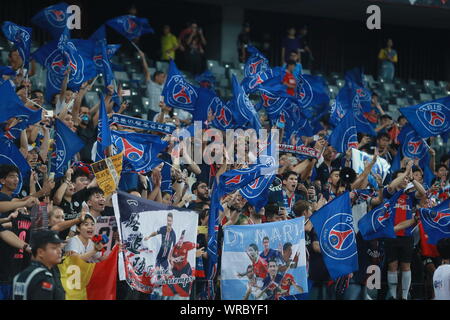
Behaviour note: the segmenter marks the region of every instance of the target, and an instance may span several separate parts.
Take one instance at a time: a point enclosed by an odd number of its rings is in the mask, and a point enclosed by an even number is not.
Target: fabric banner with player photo
[[[304,223],[304,217],[296,219],[257,225],[229,226],[224,228],[224,237],[221,273],[222,278],[221,287],[223,300],[279,300],[285,297],[308,292],[307,280]]]
[[[365,166],[365,162],[370,162],[374,156],[368,154],[365,152],[352,148],[352,166],[357,174],[361,174],[364,170]],[[372,168],[371,173],[369,177],[369,182],[372,182],[370,177],[376,174],[380,175],[383,180],[384,181],[389,172],[391,167],[389,163],[384,159],[378,156],[376,163]]]
[[[120,254],[119,261],[119,276],[121,280],[126,280],[130,287],[144,293],[152,293],[170,299],[188,299],[195,276],[195,258],[197,246],[196,240],[197,236],[198,213],[167,206],[156,202],[139,198],[120,191],[113,195],[114,212],[118,223],[119,237],[125,248]]]

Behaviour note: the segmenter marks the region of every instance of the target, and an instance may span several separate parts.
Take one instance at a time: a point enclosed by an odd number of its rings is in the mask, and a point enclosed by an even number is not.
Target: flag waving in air
[[[358,146],[357,134],[356,127],[353,114],[351,112],[347,112],[347,113],[333,130],[329,138],[329,143],[340,153],[344,153],[350,148],[357,148]]]
[[[142,172],[147,173],[163,161],[156,157],[161,152],[167,147],[167,142],[163,142],[159,136],[154,135],[111,130],[111,134],[112,142],[116,148],[115,154],[122,152],[124,153],[123,166],[123,172],[136,172],[140,173]]]
[[[70,162],[76,153],[78,153],[84,146],[84,142],[80,139],[76,133],[75,133],[62,122],[58,119],[56,119],[55,126],[55,141],[56,145],[53,152],[51,162],[51,172],[55,172],[55,176],[56,178],[64,176]]]
[[[95,46],[95,42],[90,40],[68,39],[68,30],[61,34],[59,41],[54,40],[48,43],[33,53],[33,57],[43,66],[47,69],[47,85],[45,94],[46,100],[50,102],[54,94],[60,93],[62,84],[67,68],[70,68],[68,86],[71,90],[78,91],[83,83],[95,77],[97,73],[93,60]]]
[[[233,115],[233,120],[236,126],[242,128],[246,128],[250,127],[258,131],[261,127],[259,116],[244,90],[234,75],[233,75],[232,79],[233,93],[233,97],[230,103],[230,108]]]
[[[0,164],[9,164],[14,165],[19,168],[19,182],[17,188],[13,192],[14,195],[18,195],[22,188],[24,181],[28,180],[29,175],[31,171],[31,167],[29,165],[27,161],[19,150],[15,145],[13,141],[9,140],[5,137],[0,136]]]
[[[318,211],[314,213],[310,219],[318,236],[323,259],[331,277],[334,280],[358,270],[358,261],[356,239],[356,235],[354,230],[350,196],[349,192],[345,192],[344,194],[334,199]]]
[[[162,95],[164,99],[165,104],[168,106],[185,110],[189,112],[194,112],[198,97],[198,88],[197,88],[186,81],[181,73],[176,66],[172,59],[170,63],[167,79],[163,88]]]
[[[296,80],[297,85],[296,92],[296,97],[298,101],[299,106],[303,109],[310,107],[314,107],[318,105],[327,104],[328,106],[330,100],[327,91],[326,85],[322,77],[315,76],[303,74],[299,76]]]
[[[440,239],[450,237],[450,208],[444,209],[446,208],[441,209],[436,207],[429,209],[419,209],[420,215],[420,219],[423,225],[425,232],[428,236],[428,243],[431,244],[436,245]]]
[[[368,241],[369,240],[384,238],[396,238],[394,227],[392,219],[392,213],[391,204],[387,199],[383,203],[366,214],[359,220],[358,225],[359,230],[364,240]]]
[[[68,16],[67,12],[68,4],[63,2],[50,6],[42,10],[33,17],[31,21],[34,24],[38,26],[51,34],[54,39],[59,38],[66,28]]]
[[[407,119],[411,125],[422,138],[427,138],[429,137],[448,133],[450,129],[450,97],[443,98],[423,103],[413,106],[401,108],[399,110]]]
[[[250,76],[255,75],[260,72],[261,72],[271,68],[270,67],[268,59],[257,49],[254,46],[250,45],[247,48],[248,54],[249,52],[249,57],[246,62],[244,68],[244,73],[245,77],[249,77]]]
[[[2,28],[3,33],[8,40],[14,43],[15,47],[16,47],[23,62],[23,66],[28,70],[30,51],[31,45],[31,41],[32,29],[27,27],[20,26],[11,22],[7,21],[3,23]]]
[[[124,15],[107,21],[106,24],[125,37],[130,41],[139,37],[144,34],[150,33],[154,33],[154,31],[149,24],[148,19],[144,18],[139,18],[135,16],[131,15]]]

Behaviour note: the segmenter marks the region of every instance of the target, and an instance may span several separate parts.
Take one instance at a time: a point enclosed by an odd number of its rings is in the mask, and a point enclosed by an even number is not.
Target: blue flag
[[[345,72],[345,80],[348,81],[355,83],[356,85],[361,87],[365,87],[363,71],[361,68],[354,68]]]
[[[28,180],[31,170],[31,168],[28,163],[14,143],[6,138],[0,135],[0,164],[10,164],[14,165],[19,168],[19,181],[18,185],[16,189],[13,193],[14,195],[18,195],[22,188],[24,182]]]
[[[15,71],[10,67],[4,66],[0,66],[0,76],[6,75],[9,76],[15,77],[17,75]],[[3,79],[0,80],[3,81]]]
[[[428,243],[431,244],[436,245],[440,239],[450,237],[450,209],[440,209],[435,207],[430,209],[419,209],[420,214],[420,218],[424,228],[425,233],[428,235]]]
[[[341,153],[345,153],[349,148],[357,148],[358,146],[357,133],[354,118],[352,113],[348,112],[345,116],[333,130],[329,138],[329,143],[335,148],[337,152]]]
[[[383,238],[396,238],[392,217],[393,217],[391,204],[387,199],[383,203],[366,214],[359,220],[358,225],[359,230],[364,240],[371,240]]]
[[[356,240],[356,235],[354,230],[350,196],[349,191],[334,199],[318,211],[314,213],[310,219],[318,236],[323,259],[331,277],[334,280],[358,270],[358,260]]]
[[[31,20],[32,23],[36,25],[50,33],[54,39],[59,38],[66,28],[68,16],[67,12],[68,4],[63,2],[50,6],[42,10],[34,16]]]
[[[255,74],[247,76],[242,80],[241,85],[246,93],[249,94],[257,91],[262,85],[272,92],[281,95],[287,95],[287,88],[282,82],[285,71],[278,67],[276,68],[268,68]]]
[[[162,93],[164,100],[165,104],[168,106],[185,110],[189,112],[194,112],[198,97],[198,88],[192,85],[185,80],[183,76],[177,68],[173,60],[171,60],[167,77]]]
[[[297,97],[299,106],[303,109],[309,108],[324,104],[328,105],[330,100],[327,91],[326,85],[322,77],[303,74],[298,76],[297,80],[296,97]]]
[[[167,142],[163,142],[160,136],[148,134],[144,134],[112,130],[111,132],[112,142],[116,148],[115,155],[123,151],[124,152],[123,165],[123,172],[129,172],[146,173],[150,171],[155,167],[162,162],[157,156],[161,152],[167,147]]]
[[[124,15],[107,21],[106,24],[125,37],[129,40],[132,40],[140,37],[141,35],[149,33],[154,33],[154,31],[149,24],[148,19],[144,18],[139,18],[135,16],[131,15]]]
[[[450,129],[450,97],[447,97],[435,100],[408,107],[400,108],[399,111],[406,117],[408,121],[420,136],[420,137],[425,138],[448,133]]]
[[[8,120],[14,117],[21,119],[22,121],[14,127],[19,128],[23,130],[29,126],[42,120],[42,109],[37,110],[33,110],[26,107],[17,95],[9,80],[0,85],[0,123]]]
[[[341,88],[339,92],[334,101],[331,105],[330,114],[330,121],[335,127],[345,115],[346,113],[350,108],[351,104],[350,105],[350,100],[348,96],[349,92],[348,88],[344,86],[345,87]]]
[[[208,70],[203,73],[195,77],[195,81],[196,81],[200,84],[205,84],[209,85],[209,88],[213,90],[216,84],[216,80],[215,76],[211,73],[212,72]]]
[[[281,113],[287,106],[291,104],[294,100],[292,96],[287,97],[287,93],[280,95],[278,91],[271,86],[267,85],[263,82],[258,89],[260,95],[261,101],[255,109],[264,109],[272,125],[276,124],[279,120]]]
[[[100,160],[105,158],[105,152],[112,143],[111,138],[111,132],[110,128],[103,95],[102,95],[100,99],[100,108],[99,113],[100,111],[98,122],[97,147],[96,161],[100,161]]]
[[[50,102],[54,94],[60,93],[65,71],[69,66],[70,70],[68,88],[77,92],[83,83],[95,77],[97,73],[93,59],[95,47],[95,42],[90,40],[70,39],[67,38],[67,33],[63,33],[58,41],[51,41],[33,53],[33,57],[43,66],[47,69],[47,73],[46,100]]]
[[[13,42],[19,53],[23,61],[23,64],[26,69],[28,69],[30,53],[31,43],[32,28],[24,27],[8,21],[3,23],[2,28],[3,33],[9,41]]]
[[[250,45],[247,48],[248,54],[249,52],[249,57],[246,62],[244,68],[244,73],[245,77],[249,77],[250,76],[266,70],[271,68],[270,67],[268,59],[257,49],[254,46]]]
[[[233,115],[233,121],[236,127],[245,129],[250,127],[258,131],[261,127],[259,116],[242,87],[238,82],[234,74],[232,78],[233,97],[230,103],[230,108]]]
[[[56,119],[55,126],[55,145],[53,154],[52,152],[51,167],[51,172],[55,172],[55,176],[56,178],[64,176],[70,162],[76,153],[78,153],[84,146],[84,142],[80,139],[76,133],[75,133],[62,122],[58,119]]]

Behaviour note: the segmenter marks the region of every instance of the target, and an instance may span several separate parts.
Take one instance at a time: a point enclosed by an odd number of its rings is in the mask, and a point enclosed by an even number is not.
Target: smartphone
[[[123,89],[122,92],[122,96],[131,96],[131,90],[129,89]]]
[[[54,111],[52,110],[47,110],[45,116],[45,117],[52,118],[54,115]]]
[[[49,180],[54,180],[55,174],[55,172],[51,172],[49,175]]]

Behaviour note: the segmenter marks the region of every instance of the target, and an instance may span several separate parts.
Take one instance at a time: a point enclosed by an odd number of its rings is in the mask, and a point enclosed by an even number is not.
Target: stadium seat
[[[116,80],[119,81],[124,81],[128,82],[130,80],[128,74],[126,72],[120,71],[115,71],[114,74]]]
[[[212,74],[218,78],[218,77],[225,76],[226,72],[226,68],[224,67],[219,66],[215,66],[211,68],[210,69]]]
[[[424,93],[420,93],[420,100],[423,102],[433,100],[433,98],[431,94]]]

